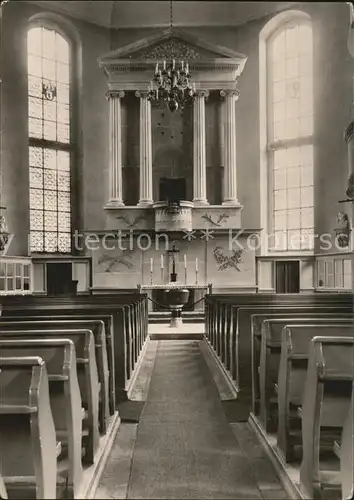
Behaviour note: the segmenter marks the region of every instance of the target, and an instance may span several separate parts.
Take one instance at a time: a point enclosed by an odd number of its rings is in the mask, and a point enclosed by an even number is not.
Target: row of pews
[[[134,291],[130,293],[66,297],[2,297],[2,312],[0,322],[0,498],[81,498],[85,472],[95,467],[102,442],[109,431],[113,421],[118,419],[117,406],[126,399],[130,385],[136,371],[137,363],[147,337],[148,319],[147,296]]]
[[[206,307],[205,324],[206,337],[235,385],[238,399],[249,411],[255,429],[277,456],[277,461],[283,469],[297,471],[297,478],[291,477],[301,498],[315,499],[334,498],[353,499],[354,489],[354,419],[353,415],[354,397],[354,347],[353,296],[349,294],[319,294],[278,295],[239,294],[235,295],[207,295],[205,302]]]

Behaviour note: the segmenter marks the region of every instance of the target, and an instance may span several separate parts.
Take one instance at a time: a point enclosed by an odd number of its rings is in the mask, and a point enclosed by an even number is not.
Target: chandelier
[[[195,83],[191,84],[191,76],[189,72],[189,65],[188,61],[176,61],[174,50],[173,25],[172,7],[172,0],[170,2],[170,32],[171,50],[170,61],[156,62],[155,74],[149,85],[149,100],[157,102],[165,102],[172,113],[179,109],[183,110],[186,104],[193,101],[196,92]]]

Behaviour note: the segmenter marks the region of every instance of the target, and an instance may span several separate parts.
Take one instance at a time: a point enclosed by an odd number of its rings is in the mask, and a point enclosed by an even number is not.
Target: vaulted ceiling
[[[56,1],[37,1],[27,0],[42,6],[46,9],[62,13],[91,22],[98,25],[111,28],[168,27],[170,20],[170,1],[110,1],[106,0]],[[230,1],[177,1],[173,1],[173,23],[175,27],[210,26],[236,26],[261,17],[295,6],[297,2],[252,2]]]

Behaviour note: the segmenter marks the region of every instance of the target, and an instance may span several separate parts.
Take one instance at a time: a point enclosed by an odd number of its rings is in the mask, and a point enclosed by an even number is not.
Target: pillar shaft
[[[239,203],[237,197],[237,174],[236,151],[236,111],[235,104],[238,98],[239,94],[237,90],[226,90],[220,92],[221,96],[224,97],[223,113],[224,125],[224,151],[223,155],[224,163],[224,179],[223,200],[223,204],[228,205],[238,205]]]
[[[193,184],[194,196],[193,201],[195,205],[207,205],[208,203],[206,195],[206,153],[205,130],[205,98],[209,96],[209,92],[202,90],[203,91],[198,91],[194,101],[194,115],[193,119],[194,125],[194,135],[193,139],[194,153],[193,176],[194,181]]]
[[[151,122],[151,104],[148,98],[148,93],[137,91],[136,96],[140,98],[140,194],[138,206],[150,206],[153,202],[152,170],[152,145]]]
[[[124,206],[122,195],[122,152],[121,129],[121,100],[125,95],[123,91],[110,91],[105,95],[109,101],[109,205],[116,206]]]

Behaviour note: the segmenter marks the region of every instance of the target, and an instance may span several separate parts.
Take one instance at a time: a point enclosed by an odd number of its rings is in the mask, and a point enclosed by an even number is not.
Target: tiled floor
[[[96,498],[112,498],[147,499],[151,498],[182,499],[287,499],[286,495],[271,465],[247,423],[229,424],[223,411],[218,390],[201,350],[199,341],[185,341],[162,340],[150,342],[136,384],[138,388],[136,397],[147,401],[139,424],[122,424],[96,494]]]

